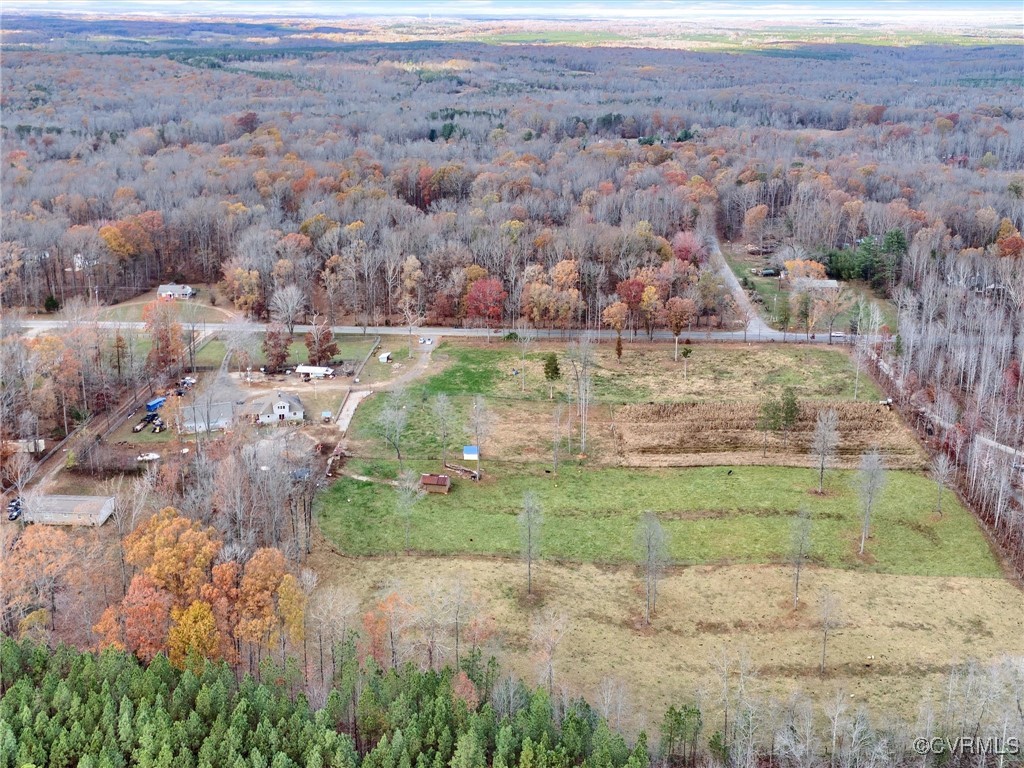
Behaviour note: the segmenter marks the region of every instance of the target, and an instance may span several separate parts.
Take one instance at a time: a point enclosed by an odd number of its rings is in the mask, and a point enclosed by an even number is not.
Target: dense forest
[[[911,735],[954,743],[957,737],[1003,738],[1002,764],[1015,765],[1013,695],[1020,707],[1020,688],[1005,687],[1011,668],[971,669],[951,680],[946,709],[940,719],[921,719],[914,730],[895,720],[873,729],[864,711],[852,712],[839,700],[824,713],[831,728],[831,742],[819,735],[812,706],[798,697],[770,709],[744,700],[736,710],[728,737],[705,724],[700,707],[692,703],[670,707],[659,724],[660,742],[650,746],[643,731],[628,744],[587,701],[554,696],[509,677],[498,678],[493,664],[479,687],[462,672],[421,670],[411,665],[384,671],[371,660],[359,673],[357,689],[331,691],[321,707],[312,707],[285,668],[266,662],[259,678],[246,675],[239,680],[229,667],[191,657],[180,669],[161,654],[144,666],[135,656],[113,649],[97,654],[3,639],[0,643],[0,768],[51,767],[107,768],[132,765],[159,768],[245,767],[426,768],[570,768],[645,768],[650,765],[693,765],[709,758],[721,764],[753,767],[760,764],[858,766],[920,765],[922,757],[912,751]]]
[[[349,721],[345,701],[336,689],[316,711],[288,683],[285,671],[269,665],[264,669],[265,683],[248,676],[239,681],[227,666],[198,662],[181,671],[161,655],[144,667],[130,654],[114,651],[96,655],[62,647],[54,650],[4,639],[0,645],[3,670],[0,679],[0,767],[36,766],[102,768],[132,765],[159,768],[224,767],[391,768],[482,768],[486,766],[552,766],[589,765],[604,768],[645,768],[650,760],[644,735],[631,749],[583,700],[572,701],[558,715],[544,690],[531,691],[520,685],[509,688],[507,698],[481,703],[472,684],[464,685],[450,671],[424,673],[412,667],[386,672],[368,669],[353,719]]]

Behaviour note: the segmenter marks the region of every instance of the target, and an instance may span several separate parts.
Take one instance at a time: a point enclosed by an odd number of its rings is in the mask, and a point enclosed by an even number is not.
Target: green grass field
[[[594,401],[604,403],[722,401],[754,401],[766,393],[777,395],[787,386],[794,388],[801,399],[854,399],[854,369],[849,357],[839,349],[779,345],[774,347],[733,345],[695,344],[687,364],[672,361],[672,345],[625,344],[622,361],[616,361],[611,343],[596,346],[593,385]],[[543,360],[548,351],[556,351],[562,375],[553,385],[553,394],[566,396],[573,385],[572,371],[563,346],[546,344],[527,355],[525,392],[520,378],[511,375],[512,369],[524,369],[519,351],[513,344],[474,345],[444,342],[435,356],[448,359],[449,366],[414,389],[429,396],[443,392],[453,396],[476,395],[514,399],[548,399],[551,392],[543,373]],[[877,400],[878,390],[862,377],[859,400]]]
[[[800,400],[854,400],[854,373],[850,359],[842,350],[819,347],[780,345],[694,345],[684,378],[682,364],[672,362],[670,345],[627,345],[621,362],[615,360],[612,344],[603,344],[596,353],[593,422],[610,420],[617,405],[630,403],[687,401],[756,402],[764,393],[778,397],[786,387],[792,387]],[[509,375],[512,368],[523,370],[522,358],[514,344],[444,343],[435,353],[436,362],[445,363],[439,373],[407,387],[404,398],[408,419],[403,438],[403,456],[416,459],[436,459],[442,455],[432,408],[434,396],[443,393],[449,396],[457,417],[448,445],[451,451],[464,446],[473,396],[483,394],[494,414],[508,424],[550,424],[553,405],[543,373],[543,360],[548,348],[559,355],[563,375],[552,388],[555,401],[568,401],[573,382],[563,347],[552,344],[529,354],[525,368],[527,373],[525,392],[521,386],[522,378]],[[349,436],[362,444],[361,450],[378,455],[392,455],[382,442],[377,422],[387,396],[378,392],[361,403],[349,427]],[[881,396],[876,386],[862,374],[858,396],[861,401],[874,401]],[[547,429],[537,433],[537,448],[547,453],[550,439]],[[375,368],[388,369],[374,358],[363,373],[364,382],[372,380]],[[382,370],[380,376],[390,375],[390,370]]]
[[[556,477],[534,467],[485,465],[487,479],[482,485],[456,478],[450,496],[430,495],[417,504],[411,529],[411,549],[438,555],[516,555],[521,544],[517,519],[524,491],[535,491],[545,511],[541,550],[543,558],[599,562],[623,562],[633,558],[635,527],[643,510],[657,512],[671,538],[670,556],[676,564],[769,563],[785,561],[793,517],[803,507],[811,511],[813,522],[812,561],[825,566],[914,575],[999,577],[1000,569],[972,516],[947,491],[942,519],[934,515],[935,487],[926,477],[906,472],[890,472],[887,486],[873,518],[872,535],[863,561],[857,554],[861,518],[852,473],[835,471],[826,475],[826,496],[815,495],[816,475],[811,469],[768,467],[725,467],[661,470],[591,469],[566,465]],[[323,533],[348,555],[395,553],[404,547],[404,526],[395,514],[395,491],[389,487],[347,478],[338,481],[321,496],[319,518]],[[377,461],[374,466],[358,465],[352,468],[386,473],[389,462]],[[436,463],[416,465],[416,470],[437,469]]]
[[[214,307],[210,306],[199,301],[179,301],[170,304],[176,310],[180,321],[184,323],[197,323],[201,325],[204,321],[215,322],[224,322],[225,314]],[[142,322],[145,303],[135,301],[130,303],[105,307],[99,311],[99,319],[106,321],[127,322]]]
[[[360,362],[369,351],[373,339],[359,336],[347,336],[337,335],[335,339],[339,349],[338,356],[347,363],[351,361]],[[221,339],[211,339],[196,355],[196,365],[219,366],[223,360],[227,350],[227,344]],[[296,334],[290,344],[287,365],[308,363],[308,351],[301,335]],[[260,346],[255,357],[254,364],[257,367],[265,364],[265,359]]]

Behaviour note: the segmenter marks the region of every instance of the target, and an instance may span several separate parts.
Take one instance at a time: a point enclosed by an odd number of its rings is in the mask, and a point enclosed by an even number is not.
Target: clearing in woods
[[[344,583],[366,604],[396,586],[413,595],[433,579],[462,578],[478,593],[496,619],[504,649],[503,663],[530,681],[536,678],[528,636],[531,617],[544,606],[565,611],[572,629],[555,666],[570,690],[591,696],[605,675],[627,681],[639,718],[659,717],[667,705],[714,688],[715,656],[754,652],[765,691],[786,696],[797,685],[823,702],[842,687],[854,700],[912,717],[925,688],[938,688],[953,663],[1005,654],[1021,631],[1023,595],[1007,580],[973,516],[947,490],[941,518],[935,512],[936,486],[925,476],[926,456],[897,414],[879,405],[880,391],[843,349],[792,345],[694,344],[687,362],[672,362],[672,344],[625,343],[621,362],[609,342],[595,347],[594,392],[585,457],[579,453],[579,422],[569,397],[574,381],[564,344],[537,342],[528,350],[525,366],[517,345],[448,341],[434,352],[434,375],[409,385],[402,397],[409,422],[401,446],[406,469],[439,472],[441,447],[430,405],[435,394],[448,393],[457,413],[448,456],[461,457],[461,446],[473,440],[468,424],[474,394],[484,395],[492,420],[482,448],[485,479],[478,484],[456,476],[449,496],[428,495],[412,509],[409,552],[405,552],[405,523],[396,516],[396,490],[382,482],[396,477],[399,465],[376,425],[387,396],[375,393],[360,405],[348,435],[348,472],[377,479],[376,483],[341,477],[319,498],[319,525],[330,546],[320,548],[321,572]],[[636,524],[645,510],[655,511],[669,535],[672,564],[660,589],[654,627],[642,628],[642,580],[633,564]],[[865,556],[858,555],[861,516],[854,471],[860,453],[877,446],[892,471],[875,512]],[[525,490],[535,491],[546,513],[541,535],[539,597],[526,599],[517,516]],[[840,415],[841,447],[820,495],[808,448],[817,411],[834,406]],[[788,554],[793,519],[802,508],[812,513],[813,533],[800,610],[793,610]],[[840,596],[843,620],[829,654],[829,673],[819,679],[820,640],[815,603],[826,585]],[[801,407],[791,434],[771,433],[757,430],[758,407],[765,397],[776,398],[792,386]],[[552,384],[544,380],[543,361],[549,350],[557,353],[562,376]],[[553,473],[554,412],[562,404],[558,474]]]

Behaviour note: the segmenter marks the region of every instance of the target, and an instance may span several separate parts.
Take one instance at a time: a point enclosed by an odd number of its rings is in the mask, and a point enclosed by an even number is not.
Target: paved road
[[[817,338],[809,339],[790,333],[783,337],[782,333],[769,328],[755,315],[746,331],[708,331],[695,329],[688,336],[695,340],[726,341],[785,341],[797,343],[828,343],[827,334],[819,334]],[[429,327],[415,326],[414,331],[417,335],[430,336],[470,337],[499,339],[511,329]],[[402,337],[401,341],[406,341],[409,329],[404,326],[367,326],[337,325],[332,327],[334,333],[343,335],[390,336]],[[263,332],[265,324],[251,322],[225,323],[206,322],[205,327],[207,332],[221,334]],[[66,322],[57,320],[26,320],[21,323],[29,336],[44,331],[60,330],[66,327]],[[574,338],[585,332],[578,330],[563,330],[535,329],[531,332],[539,339],[555,339],[568,340]],[[98,326],[102,328],[133,328],[144,331],[144,323],[99,321]],[[589,335],[605,341],[614,341],[615,331],[604,329],[600,331],[590,331]],[[673,341],[672,335],[667,330],[659,330],[654,332],[654,341]],[[307,325],[295,325],[295,333],[305,333],[312,328]]]

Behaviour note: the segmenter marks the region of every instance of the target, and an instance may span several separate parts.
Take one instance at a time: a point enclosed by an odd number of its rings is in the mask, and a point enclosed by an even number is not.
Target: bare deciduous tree
[[[408,413],[406,399],[403,391],[397,390],[387,394],[384,405],[378,417],[378,423],[383,439],[396,453],[400,472],[403,468],[403,460],[401,452],[402,439],[408,422]]]
[[[668,561],[668,542],[667,535],[657,516],[649,511],[644,513],[639,523],[636,534],[636,541],[639,564],[644,573],[645,583],[645,604],[644,621],[648,626],[651,622],[651,615],[656,609],[657,589],[659,580]]]
[[[534,492],[529,491],[524,494],[521,512],[518,517],[522,545],[521,550],[523,558],[527,565],[528,587],[527,595],[532,595],[532,569],[533,561],[540,555],[541,533],[541,527],[543,523],[543,512],[540,504]]]
[[[539,660],[541,679],[546,682],[549,695],[553,693],[554,673],[554,661],[557,650],[568,630],[569,624],[568,619],[565,614],[548,609],[534,622],[531,628],[531,644],[534,648]]]
[[[942,498],[944,486],[948,485],[953,475],[953,463],[945,452],[940,452],[933,459],[931,463],[930,472],[931,479],[936,483],[936,512],[940,518],[942,515]]]
[[[417,503],[425,496],[418,474],[410,470],[401,472],[397,485],[396,502],[396,511],[403,524],[405,549],[408,553],[410,547],[411,527],[413,514]]]
[[[840,625],[841,619],[839,598],[826,586],[819,597],[819,623],[822,633],[822,649],[820,667],[820,674],[824,675],[826,663],[827,644],[829,636]]]
[[[306,298],[301,289],[293,284],[289,284],[274,292],[271,298],[269,306],[271,318],[274,322],[279,322],[287,328],[289,336],[293,335],[295,325],[305,312],[307,303]]]
[[[856,483],[861,503],[862,519],[862,527],[859,552],[863,556],[866,543],[869,536],[872,513],[883,490],[886,482],[886,476],[883,458],[876,449],[862,455]]]
[[[419,604],[420,610],[418,617],[419,643],[425,653],[427,668],[433,670],[443,662],[443,657],[449,648],[445,641],[448,628],[452,622],[452,605],[448,598],[449,593],[436,579],[427,584],[426,592]]]
[[[489,433],[492,421],[492,415],[484,397],[476,394],[473,399],[470,415],[470,430],[474,436],[480,453],[477,470],[482,474],[482,464],[483,446]]]
[[[460,574],[450,585],[446,598],[453,633],[455,660],[455,669],[461,669],[460,664],[461,633],[463,625],[469,621],[474,611],[475,606]]]
[[[520,352],[521,366],[519,372],[521,383],[521,391],[525,393],[527,373],[526,370],[527,356],[536,339],[535,332],[524,325],[516,329],[517,339],[517,345]]]
[[[819,411],[811,443],[811,451],[818,461],[819,475],[819,485],[818,492],[823,494],[823,482],[824,472],[828,461],[834,454],[839,442],[838,423],[838,413],[832,408]]]
[[[557,474],[558,470],[559,451],[562,440],[562,421],[564,410],[562,403],[557,403],[554,408],[552,415],[552,455],[553,459],[552,472]]]
[[[580,452],[585,454],[589,411],[592,391],[593,340],[587,335],[583,335],[576,341],[570,343],[566,356],[573,369],[576,387],[576,395],[577,411],[580,422]]]
[[[437,435],[442,449],[442,466],[447,465],[447,449],[452,430],[455,424],[455,412],[451,401],[448,395],[444,393],[439,393],[432,402],[431,407],[437,430]]]
[[[797,768],[811,768],[819,763],[821,746],[820,737],[815,717],[815,709],[811,701],[801,694],[797,693],[786,707],[782,721],[776,732],[777,736],[776,741],[779,753],[787,765]]]
[[[799,601],[799,592],[801,573],[810,551],[812,524],[810,512],[804,507],[793,520],[791,531],[790,560],[793,567],[793,602],[794,608],[798,607]]]
[[[334,649],[337,644],[344,645],[354,625],[359,607],[359,599],[345,587],[338,585],[331,585],[321,588],[315,593],[310,604],[309,614],[311,622],[317,634],[321,684],[334,679],[336,671]],[[325,674],[324,644],[330,652],[331,664],[330,676]]]

